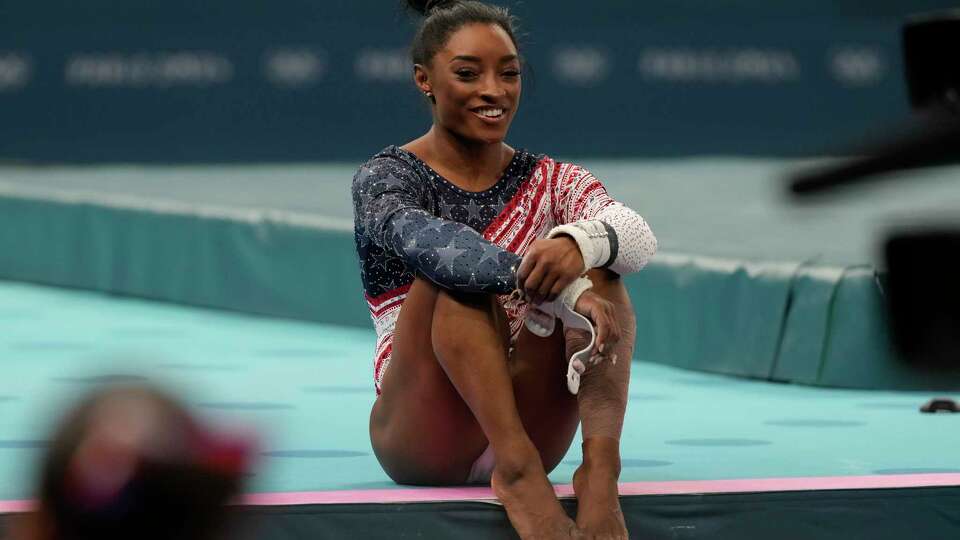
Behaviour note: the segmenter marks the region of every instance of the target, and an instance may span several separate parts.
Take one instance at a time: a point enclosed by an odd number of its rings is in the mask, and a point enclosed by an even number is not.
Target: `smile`
[[[486,122],[497,122],[505,117],[505,109],[493,107],[482,107],[484,108],[472,109],[472,112]]]

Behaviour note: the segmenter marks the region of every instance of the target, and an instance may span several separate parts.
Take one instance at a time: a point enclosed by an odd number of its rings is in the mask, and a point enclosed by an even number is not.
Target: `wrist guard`
[[[547,238],[553,238],[565,234],[573,238],[580,250],[585,265],[584,272],[592,268],[608,266],[616,257],[615,249],[616,235],[609,226],[599,220],[582,220],[572,223],[556,226],[548,233]]]

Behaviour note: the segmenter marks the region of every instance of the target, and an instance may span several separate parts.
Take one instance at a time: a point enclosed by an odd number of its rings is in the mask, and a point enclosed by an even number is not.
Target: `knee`
[[[498,324],[495,301],[492,295],[441,290],[438,295],[431,331],[434,352],[440,358],[459,358],[474,352],[477,345],[477,339],[488,339],[490,336],[486,329],[496,329]]]
[[[588,276],[593,284],[592,290],[616,306],[619,321],[624,335],[636,335],[636,318],[630,297],[623,280],[619,275],[606,269],[593,269],[588,272]]]
[[[436,358],[442,361],[457,358],[462,358],[469,354],[467,342],[460,334],[455,327],[446,325],[442,324],[434,324],[432,336],[433,351]]]
[[[478,317],[483,318],[485,303],[481,295],[460,293],[446,290],[440,290],[437,299],[431,331],[433,348],[436,355],[440,358],[458,358],[468,352],[470,337],[470,329],[475,326],[475,322]]]

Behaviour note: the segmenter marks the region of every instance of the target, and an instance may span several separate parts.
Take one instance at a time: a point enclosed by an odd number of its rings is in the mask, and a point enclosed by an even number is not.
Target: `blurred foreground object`
[[[915,109],[944,108],[956,115],[960,113],[960,67],[956,63],[953,54],[960,43],[960,9],[952,12],[915,17],[903,27],[903,46],[906,77],[911,103]]]
[[[118,386],[94,391],[65,416],[55,433],[42,466],[36,511],[23,526],[23,540],[126,539],[175,539],[192,540],[224,538],[227,518],[226,503],[239,494],[250,464],[252,445],[248,439],[232,438],[215,433],[192,418],[185,408],[161,391],[145,386]]]
[[[960,48],[960,10],[914,17],[905,24],[903,31],[903,46],[907,84],[911,103],[916,114],[896,135],[856,154],[864,156],[826,167],[804,172],[791,179],[790,190],[794,195],[806,197],[858,182],[877,179],[883,173],[915,168],[960,163],[960,68],[954,60],[952,53]],[[883,246],[887,273],[885,291],[893,344],[907,361],[919,367],[941,370],[960,370],[960,281],[956,270],[960,264],[960,226],[945,224],[892,232]]]
[[[892,341],[902,355],[913,364],[942,369],[960,369],[960,281],[957,270],[960,266],[960,230],[927,228],[892,233],[886,241],[884,248],[887,268],[886,295]]]

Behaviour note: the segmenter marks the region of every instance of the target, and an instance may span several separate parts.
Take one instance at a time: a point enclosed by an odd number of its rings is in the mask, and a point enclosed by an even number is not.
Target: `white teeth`
[[[501,116],[503,113],[503,109],[499,108],[489,108],[485,109],[481,109],[476,112],[481,115],[487,117],[493,118]]]

